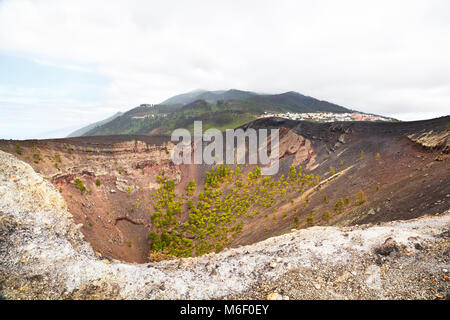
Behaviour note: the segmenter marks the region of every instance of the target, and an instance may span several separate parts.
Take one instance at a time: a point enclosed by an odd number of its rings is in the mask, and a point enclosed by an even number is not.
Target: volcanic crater
[[[450,208],[449,132],[447,128],[450,116],[437,119],[413,122],[387,123],[348,122],[340,123],[315,123],[274,118],[257,120],[241,127],[246,128],[280,128],[280,171],[270,179],[275,182],[286,182],[292,169],[302,167],[302,177],[312,176],[304,190],[288,185],[284,195],[276,193],[270,197],[270,207],[253,203],[240,221],[240,230],[233,224],[233,235],[226,234],[225,248],[240,247],[310,226],[349,226],[415,218],[444,212]],[[174,191],[180,199],[187,197],[189,181],[194,181],[197,187],[190,196],[194,204],[198,203],[200,195],[204,190],[205,182],[213,167],[208,165],[175,165],[170,158],[175,144],[166,136],[132,136],[122,135],[22,141],[0,140],[0,149],[31,165],[35,171],[53,184],[62,195],[76,224],[81,224],[81,231],[100,258],[116,261],[143,263],[151,261],[152,244],[148,235],[156,230],[151,216],[155,210],[153,194],[160,188],[162,172],[167,181],[174,181]],[[192,211],[184,201],[177,223],[182,224],[189,221]],[[243,183],[247,182],[256,165],[244,165],[240,167]],[[221,185],[216,188],[226,196],[231,194],[232,190]],[[263,177],[257,177],[249,192],[255,192]],[[223,250],[209,247],[204,253]],[[235,183],[236,178],[230,178],[231,183]]]

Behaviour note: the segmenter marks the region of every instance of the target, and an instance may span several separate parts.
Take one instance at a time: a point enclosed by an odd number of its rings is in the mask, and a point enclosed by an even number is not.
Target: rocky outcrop
[[[200,299],[223,298],[274,298],[289,299],[304,298],[369,299],[408,298],[425,299],[444,298],[448,294],[449,242],[450,213],[406,221],[391,222],[375,226],[367,225],[341,228],[333,227],[316,227],[298,230],[254,244],[200,257],[143,264],[129,264],[103,259],[95,253],[74,222],[65,202],[54,186],[45,180],[28,165],[9,154],[0,151],[0,297],[8,299],[78,299],[172,299],[183,298]]]
[[[125,261],[138,262],[146,261],[149,249],[147,238],[149,231],[145,226],[135,227],[124,220],[115,225],[114,220],[121,216],[131,215],[133,219],[144,219],[147,225],[150,221],[148,206],[141,205],[138,209],[134,204],[141,201],[140,197],[144,192],[148,193],[159,186],[157,176],[164,171],[166,176],[178,183],[181,179],[181,170],[171,162],[171,155],[174,145],[165,137],[98,137],[46,140],[34,140],[20,141],[0,140],[0,149],[10,153],[29,164],[46,180],[52,182],[61,194],[76,222],[82,224],[81,231],[97,253]],[[81,181],[82,185],[78,186],[74,181]]]
[[[422,132],[408,135],[408,138],[412,140],[413,142],[417,143],[423,147],[429,149],[439,149],[446,153],[450,153],[450,132],[448,129],[440,132],[428,131]]]

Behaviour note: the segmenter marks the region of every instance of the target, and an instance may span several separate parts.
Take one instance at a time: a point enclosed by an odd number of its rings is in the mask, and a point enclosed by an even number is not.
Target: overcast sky
[[[130,1],[94,0],[82,1],[0,0],[0,138],[28,138],[61,137],[80,127],[132,108],[142,103],[158,103],[173,95],[196,89],[238,89],[270,93],[295,91],[357,110],[396,117],[402,120],[424,119],[450,114],[450,0],[415,0],[265,1]]]

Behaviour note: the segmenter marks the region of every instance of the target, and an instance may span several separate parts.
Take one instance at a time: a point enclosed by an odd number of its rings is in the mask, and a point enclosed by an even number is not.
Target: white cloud
[[[197,88],[214,89],[238,88],[262,92],[276,92],[293,90],[363,111],[394,115],[402,119],[425,114],[444,115],[449,111],[450,88],[450,4],[449,0],[348,1],[95,1],[3,0],[0,4],[0,51],[27,54],[47,63],[59,63],[68,60],[68,67],[87,66],[111,79],[110,85],[105,91],[103,106],[126,109],[141,103],[157,103],[177,93]]]

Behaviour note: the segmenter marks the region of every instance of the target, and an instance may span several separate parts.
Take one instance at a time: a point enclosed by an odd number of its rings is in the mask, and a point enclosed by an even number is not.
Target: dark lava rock
[[[390,237],[385,240],[385,241],[382,245],[376,248],[375,247],[374,253],[380,255],[384,256],[388,256],[393,252],[397,252],[400,250],[399,249],[396,242]]]
[[[450,230],[448,230],[444,232],[437,235],[436,237],[439,238],[449,238],[450,236]]]

